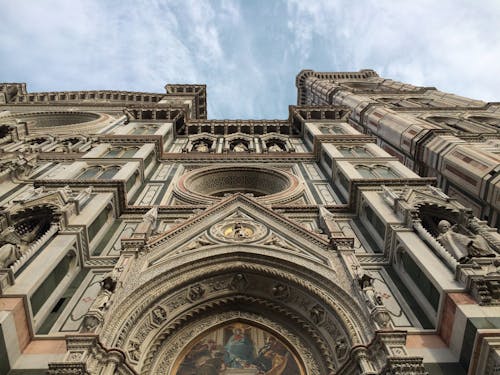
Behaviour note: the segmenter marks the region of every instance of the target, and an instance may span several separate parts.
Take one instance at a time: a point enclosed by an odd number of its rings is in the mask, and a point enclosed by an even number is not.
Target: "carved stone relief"
[[[158,306],[154,308],[152,312],[152,319],[153,323],[157,325],[161,325],[167,318],[167,313],[165,309],[161,306]]]
[[[149,314],[141,322],[134,324],[138,328],[131,333],[125,343],[119,344],[129,348],[129,355],[131,359],[140,357],[140,349],[149,353],[141,360],[142,366],[149,361],[149,357],[157,358],[158,354],[150,353],[148,347],[154,348],[158,347],[157,339],[150,341],[154,337],[159,337],[162,342],[194,319],[198,319],[209,311],[219,311],[224,305],[229,307],[235,303],[240,307],[247,306],[250,310],[261,311],[266,311],[272,315],[292,320],[298,331],[314,340],[320,340],[315,343],[324,357],[323,361],[334,366],[344,360],[350,347],[349,340],[338,320],[323,306],[306,292],[290,285],[282,280],[277,283],[275,279],[246,273],[225,274],[227,275],[216,276],[188,286],[152,307]],[[136,343],[143,343],[139,349]],[[234,296],[235,292],[244,294]]]
[[[210,228],[210,234],[215,238],[221,241],[229,243],[245,243],[257,241],[267,234],[267,228],[263,225],[249,218],[239,217],[231,217],[231,218],[215,225]]]
[[[205,291],[204,297],[208,297],[207,293],[220,292],[224,290],[224,288],[230,288],[231,291],[234,291],[235,281],[240,278],[234,276],[239,273],[233,273],[229,281],[221,280],[205,280],[203,284],[203,288]],[[179,291],[174,294],[166,301],[162,305],[168,308],[167,313],[172,316],[169,311],[174,311],[189,303],[188,292]],[[252,288],[246,290],[248,291],[267,291],[269,298],[274,299],[276,298],[272,294],[272,287],[275,283],[274,279],[269,281],[264,285],[260,286],[258,284],[254,284],[248,277],[247,273],[244,274],[248,282],[252,284]],[[303,311],[307,311],[316,303],[307,302],[306,293],[305,297],[295,296],[289,299],[290,303],[297,304]],[[196,297],[200,294],[198,288],[195,288],[192,297]],[[354,329],[350,325],[346,326],[349,330]],[[205,267],[203,271],[209,272],[209,268]],[[144,296],[147,296],[149,292],[143,291]],[[110,322],[117,322],[115,319],[111,318]],[[314,293],[320,292],[320,290],[315,289]],[[353,337],[352,334],[356,331],[352,331],[349,336]],[[345,322],[349,321],[346,315],[347,320],[340,319]],[[155,294],[159,293],[160,291],[156,290]],[[226,271],[230,271],[226,266]],[[301,285],[304,281],[303,279],[300,283]],[[308,316],[309,312],[304,314]],[[135,323],[129,326],[137,325]],[[326,299],[330,300],[331,296]],[[326,294],[325,294],[322,298],[326,297]],[[357,315],[360,316],[359,312]],[[299,280],[294,280],[295,282]],[[306,285],[300,287],[302,288]]]

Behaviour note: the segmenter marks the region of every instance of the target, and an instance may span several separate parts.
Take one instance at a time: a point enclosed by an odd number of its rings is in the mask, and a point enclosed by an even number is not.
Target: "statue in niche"
[[[491,249],[485,239],[479,235],[468,236],[455,231],[455,226],[453,226],[446,220],[441,220],[438,224],[439,235],[437,237],[437,241],[460,263],[466,263],[475,257],[495,257],[495,253]]]
[[[4,268],[8,268],[14,264],[16,260],[20,258],[22,254],[20,250],[20,246],[16,244],[4,243],[0,248],[0,269]]]
[[[108,309],[110,305],[109,301],[111,297],[112,293],[108,290],[103,288],[102,287],[94,302],[91,308],[91,309],[95,310],[104,311]]]
[[[241,223],[235,223],[233,229],[233,237],[236,238],[245,238],[248,236],[247,233],[246,228],[243,227]]]
[[[376,291],[373,285],[375,280],[373,276],[369,272],[362,270],[360,273],[358,269],[357,273],[357,277],[359,285],[365,297],[365,301],[370,309],[372,309],[378,306],[383,306],[383,302],[382,297],[380,293]]]
[[[236,152],[244,152],[248,151],[248,147],[242,142],[238,142],[235,146],[234,144],[233,151]]]
[[[102,311],[104,311],[108,309],[110,305],[109,301],[111,297],[115,290],[117,283],[117,278],[115,273],[112,271],[103,276],[103,278],[100,282],[101,288],[99,293],[93,303],[91,309]]]
[[[268,148],[268,151],[271,152],[281,152],[286,151],[277,143],[273,142],[273,144],[272,142]]]
[[[194,147],[195,151],[199,152],[203,152],[204,153],[209,152],[209,148],[207,143],[203,141],[199,141],[201,142],[197,142]]]

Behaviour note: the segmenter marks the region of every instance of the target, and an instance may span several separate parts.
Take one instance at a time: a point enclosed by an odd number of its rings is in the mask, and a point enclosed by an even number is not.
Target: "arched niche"
[[[0,126],[0,139],[7,137],[10,133],[12,129],[12,127],[8,125],[4,124],[3,124],[1,125]]]
[[[40,206],[36,206],[21,210],[16,212],[11,215],[11,222],[15,231],[11,234],[18,238],[19,244],[23,244],[27,246],[40,238],[48,231],[52,224],[58,222],[60,218],[60,214],[57,207],[48,205],[44,205]]]
[[[288,151],[288,146],[287,142],[275,137],[265,141],[265,147],[268,152],[284,152]]]
[[[435,204],[422,204],[418,206],[418,216],[422,223],[422,226],[432,235],[436,237],[439,235],[438,225],[441,220],[446,220],[452,224],[457,224],[459,217],[459,213],[455,210]]]
[[[236,133],[225,136],[224,141],[224,145],[223,150],[226,152],[244,153],[249,152],[255,152],[255,146],[254,141],[252,137],[246,134],[240,132],[236,132]]]
[[[195,141],[193,141],[192,150],[192,151],[199,152],[208,152],[211,150],[214,143],[212,140],[206,138],[202,138]]]
[[[251,142],[246,140],[247,139],[239,138],[233,140],[229,142],[229,147],[230,151],[235,152],[245,152],[249,151],[250,146]]]

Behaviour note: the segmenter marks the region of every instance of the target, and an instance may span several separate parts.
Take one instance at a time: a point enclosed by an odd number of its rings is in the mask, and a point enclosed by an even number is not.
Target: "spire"
[[[344,236],[344,234],[335,220],[333,214],[329,211],[322,205],[319,208],[319,221],[321,229],[327,234],[329,238],[333,237],[337,237]]]
[[[153,206],[143,217],[142,221],[137,227],[134,232],[134,238],[142,238],[147,241],[150,237],[152,233],[156,228],[157,224],[158,206]]]

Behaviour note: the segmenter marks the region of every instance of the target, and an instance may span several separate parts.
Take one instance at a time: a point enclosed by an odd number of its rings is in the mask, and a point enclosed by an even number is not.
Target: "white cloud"
[[[426,85],[480,99],[499,100],[500,74],[500,35],[496,30],[500,20],[500,3],[484,0],[480,5],[463,0],[429,0],[397,2],[386,0],[346,1],[321,0],[305,2],[301,0],[257,2],[242,1],[176,0],[107,1],[93,0],[26,0],[19,2],[0,0],[0,55],[2,59],[0,81],[26,81],[30,91],[54,90],[111,89],[163,92],[164,83],[206,83],[208,87],[208,114],[212,118],[287,118],[287,105],[295,102],[294,77],[303,68],[331,71],[375,68],[382,76],[412,83]]]
[[[313,49],[320,47],[338,66],[330,68],[357,70],[363,68],[376,68],[382,76],[412,83],[437,87],[441,89],[491,101],[499,99],[500,75],[500,38],[498,32],[500,21],[500,3],[492,1],[474,2],[451,0],[438,2],[429,0],[396,2],[387,0],[373,1],[315,1],[311,7],[298,0],[290,0],[288,8],[291,20],[289,26],[294,36],[294,48],[306,51],[303,62],[310,63],[309,57]]]

